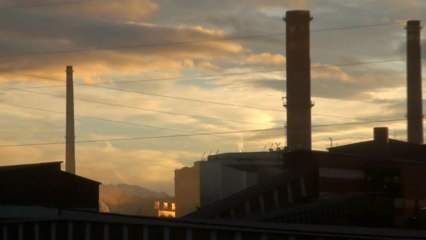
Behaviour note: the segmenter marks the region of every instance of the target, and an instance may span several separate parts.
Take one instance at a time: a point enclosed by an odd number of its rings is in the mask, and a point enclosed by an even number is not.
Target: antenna
[[[202,160],[204,160],[204,157],[206,152],[203,152],[201,159]]]

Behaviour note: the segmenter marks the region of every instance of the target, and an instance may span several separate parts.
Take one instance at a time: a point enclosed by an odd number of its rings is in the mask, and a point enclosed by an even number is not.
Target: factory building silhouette
[[[389,139],[387,127],[375,127],[373,140],[331,148],[324,152],[311,150],[311,113],[310,86],[309,23],[312,19],[308,11],[288,11],[285,19],[287,31],[287,95],[285,105],[287,109],[287,147],[285,151],[265,152],[263,158],[257,153],[244,153],[246,160],[242,156],[239,164],[223,161],[223,168],[232,168],[240,173],[248,171],[243,166],[251,161],[261,162],[266,156],[278,153],[277,161],[281,163],[281,172],[268,180],[255,182],[247,188],[233,194],[218,196],[215,202],[210,204],[203,201],[203,195],[211,193],[212,188],[200,188],[195,191],[199,196],[197,204],[180,206],[188,196],[194,197],[186,192],[181,200],[179,192],[185,182],[190,189],[202,182],[204,178],[210,171],[201,167],[213,163],[216,156],[211,156],[207,161],[198,163],[192,167],[175,171],[177,213],[185,219],[225,219],[310,224],[324,224],[377,227],[426,227],[426,193],[421,183],[426,180],[423,176],[426,171],[426,147],[423,143],[420,41],[420,21],[407,21],[407,128],[408,142]],[[236,185],[219,174],[211,180],[213,187],[219,179],[228,182],[224,185],[230,190]],[[192,169],[198,169],[198,179],[179,176],[185,171],[196,171]],[[238,158],[239,153],[234,153],[234,160]],[[198,209],[189,214],[188,209]]]
[[[312,151],[310,83],[310,23],[312,19],[309,11],[288,11],[285,18],[287,33],[287,94],[285,104],[287,111],[287,148],[267,152],[225,153],[209,156],[207,161],[195,162],[193,167],[175,170],[176,208],[179,219],[169,219],[127,216],[97,212],[96,205],[86,204],[86,200],[92,204],[99,183],[69,173],[75,173],[75,160],[71,157],[66,172],[60,172],[59,163],[8,167],[0,168],[0,177],[12,181],[19,178],[26,171],[33,170],[34,175],[15,187],[26,184],[30,179],[41,178],[30,186],[42,193],[43,180],[50,178],[52,189],[61,188],[57,196],[73,193],[66,205],[61,197],[49,204],[35,201],[24,201],[34,197],[28,192],[16,192],[16,197],[22,197],[22,204],[14,200],[2,202],[8,191],[15,193],[3,183],[0,193],[0,236],[4,239],[141,239],[145,240],[160,239],[206,239],[235,240],[256,239],[260,240],[287,239],[426,239],[426,188],[420,184],[426,182],[426,148],[423,142],[421,80],[421,58],[417,57],[420,52],[420,21],[407,22],[407,93],[407,125],[408,142],[389,139],[387,127],[374,128],[373,140],[331,148],[326,151]],[[43,174],[38,168],[53,168],[52,172],[72,183],[64,191],[61,181],[55,179],[52,174]],[[67,142],[74,143],[74,133],[67,123]],[[67,67],[67,80],[73,69]],[[3,175],[13,170],[13,177]],[[70,148],[70,154],[66,156],[73,156],[73,148]]]

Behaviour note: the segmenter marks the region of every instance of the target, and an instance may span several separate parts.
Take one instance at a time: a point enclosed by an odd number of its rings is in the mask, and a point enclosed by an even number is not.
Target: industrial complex
[[[311,109],[314,105],[311,100],[310,23],[312,19],[310,11],[287,11],[284,20],[286,24],[286,85],[286,96],[284,106],[287,110],[287,147],[260,152],[221,153],[208,156],[207,160],[197,161],[191,166],[175,170],[175,202],[158,202],[155,207],[162,212],[161,217],[138,217],[103,213],[99,213],[99,183],[75,175],[72,75],[72,66],[67,67],[67,93],[66,172],[60,171],[60,162],[0,167],[0,238],[5,240],[14,239],[47,239],[158,240],[195,240],[199,239],[220,240],[328,239],[426,239],[426,174],[426,147],[423,143],[423,131],[420,21],[410,21],[406,23],[407,43],[407,142],[390,139],[388,127],[378,126],[371,130],[371,140],[346,145],[331,147],[326,151],[312,151]]]

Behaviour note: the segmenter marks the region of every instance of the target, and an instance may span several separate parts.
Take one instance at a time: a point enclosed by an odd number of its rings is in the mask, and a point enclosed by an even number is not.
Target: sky
[[[312,110],[313,149],[324,150],[328,147],[372,139],[372,127],[388,127],[392,138],[406,141],[405,102],[406,65],[405,58],[405,23],[410,20],[426,20],[426,0],[313,0],[309,1],[287,0],[178,0],[0,0],[0,100],[1,112],[0,147],[1,165],[59,161],[65,161],[65,67],[72,64],[74,70],[76,164],[77,174],[107,184],[125,183],[174,194],[174,170],[188,166],[211,154],[244,151],[264,151],[286,145],[285,128],[286,114],[282,100],[285,95],[285,23],[282,18],[288,10],[309,10],[313,18],[311,25],[312,100],[315,104]],[[423,58],[426,58],[426,47],[423,47]]]

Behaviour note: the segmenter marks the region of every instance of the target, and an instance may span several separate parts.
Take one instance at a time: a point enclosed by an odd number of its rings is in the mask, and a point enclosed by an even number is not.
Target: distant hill
[[[115,185],[100,185],[100,205],[101,211],[108,212],[132,215],[149,216],[156,216],[156,211],[154,208],[154,202],[158,200],[170,200],[173,198],[167,194],[163,192],[156,192],[139,186],[123,184],[119,184]]]

